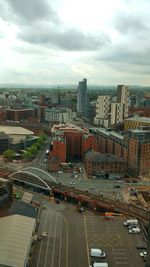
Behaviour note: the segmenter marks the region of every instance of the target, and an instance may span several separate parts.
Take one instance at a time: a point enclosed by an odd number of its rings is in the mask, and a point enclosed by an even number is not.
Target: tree
[[[12,159],[15,155],[16,154],[13,150],[9,149],[7,150],[5,150],[3,154],[4,158],[11,160],[12,160]]]
[[[40,138],[43,142],[46,141],[47,137],[45,133],[41,133],[39,137],[39,140]]]
[[[22,154],[22,158],[25,160],[29,160],[34,156],[29,152],[27,151]]]
[[[30,148],[29,147],[27,151],[33,155],[36,155],[38,152],[38,147],[37,149],[36,145],[32,145]]]

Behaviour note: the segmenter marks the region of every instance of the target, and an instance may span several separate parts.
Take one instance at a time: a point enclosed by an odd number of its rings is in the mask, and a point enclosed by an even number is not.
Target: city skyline
[[[150,3],[146,0],[141,1],[137,0],[93,0],[72,1],[68,0],[56,0],[54,4],[49,0],[44,0],[41,2],[37,0],[32,0],[28,5],[24,2],[17,0],[8,0],[4,2],[0,0],[0,58],[1,62],[0,75],[0,84],[19,84],[30,85],[35,84],[42,85],[75,84],[85,76],[90,84],[99,85],[116,85],[118,84],[150,86],[149,67],[150,60],[149,55],[150,45],[148,32],[149,28],[149,13]]]

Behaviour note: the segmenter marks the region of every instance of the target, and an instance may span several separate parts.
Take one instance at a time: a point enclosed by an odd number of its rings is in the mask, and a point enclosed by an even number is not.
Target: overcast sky
[[[0,0],[0,83],[45,84],[76,84],[85,77],[88,79],[88,84],[107,85],[127,84],[150,85],[150,0]]]

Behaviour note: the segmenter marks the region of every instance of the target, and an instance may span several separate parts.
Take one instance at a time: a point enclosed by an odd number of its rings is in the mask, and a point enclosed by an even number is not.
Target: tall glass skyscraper
[[[87,101],[88,103],[87,98],[87,79],[83,79],[83,81],[79,81],[79,84],[77,88],[77,113],[86,117],[87,115]]]

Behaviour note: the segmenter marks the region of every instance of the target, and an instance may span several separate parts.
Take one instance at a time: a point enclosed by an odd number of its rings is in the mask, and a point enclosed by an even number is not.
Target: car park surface
[[[61,200],[58,206],[54,200],[52,201],[41,201],[44,208],[42,210],[39,228],[39,234],[44,232],[48,233],[46,237],[42,237],[41,241],[35,244],[33,255],[31,263],[31,267],[49,267],[47,266],[56,267],[66,267],[70,266],[75,267],[79,266],[88,267],[98,260],[90,256],[90,252],[91,248],[96,248],[100,249],[106,253],[106,257],[104,259],[100,259],[101,262],[107,262],[108,266],[115,267],[133,267],[137,266],[144,267],[144,257],[140,257],[140,251],[136,249],[137,246],[143,243],[141,234],[130,235],[127,228],[123,226],[124,218],[117,216],[112,220],[106,220],[105,216],[101,216],[88,211],[81,216],[76,207],[70,205],[66,203],[62,203]]]

